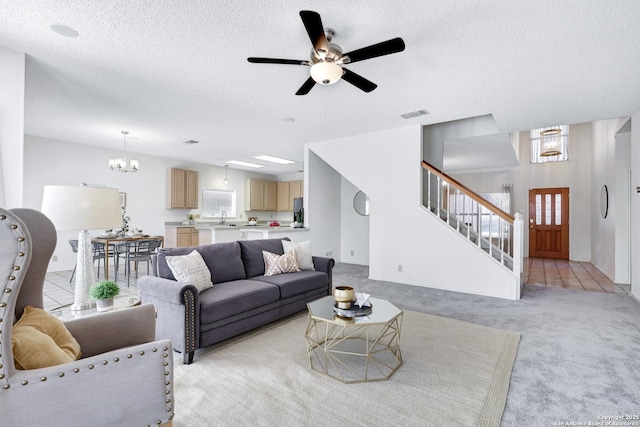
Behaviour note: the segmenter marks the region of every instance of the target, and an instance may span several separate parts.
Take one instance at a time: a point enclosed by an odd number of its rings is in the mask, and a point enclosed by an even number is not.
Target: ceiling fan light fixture
[[[336,83],[342,77],[343,73],[342,67],[337,64],[330,62],[323,61],[315,64],[311,66],[310,71],[311,76],[313,80],[317,83],[325,85],[330,85]]]

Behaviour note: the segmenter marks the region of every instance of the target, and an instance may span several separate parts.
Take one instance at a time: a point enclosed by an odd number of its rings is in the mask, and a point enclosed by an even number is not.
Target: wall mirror
[[[608,212],[608,204],[609,200],[608,191],[607,185],[603,185],[601,189],[601,198],[600,202],[601,214],[603,218],[607,218]]]
[[[354,210],[360,215],[365,216],[369,216],[369,198],[366,194],[359,190],[355,195],[353,201]]]

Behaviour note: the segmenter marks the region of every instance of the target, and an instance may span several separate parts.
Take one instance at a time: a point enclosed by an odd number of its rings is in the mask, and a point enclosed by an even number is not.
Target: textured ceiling
[[[640,107],[640,1],[603,1],[565,0],[512,1],[443,0],[367,1],[253,1],[139,0],[14,1],[0,0],[0,45],[26,53],[25,134],[121,149],[121,130],[128,130],[133,137],[127,145],[130,151],[221,165],[230,159],[251,160],[252,155],[269,154],[297,160],[297,165],[264,168],[265,173],[280,174],[302,169],[303,144],[419,123],[430,124],[492,113],[500,134],[562,123],[575,123],[629,115]],[[344,81],[325,87],[315,86],[307,96],[293,95],[308,77],[307,66],[249,64],[247,56],[308,59],[311,47],[298,13],[304,8],[320,12],[325,26],[337,30],[334,40],[345,52],[399,36],[407,43],[405,52],[351,64],[348,68],[379,85],[368,95]],[[79,38],[64,38],[48,29],[54,22],[68,25],[79,31]],[[404,121],[399,115],[422,108],[432,114]],[[192,147],[181,143],[190,138],[202,142]],[[295,118],[292,124],[282,118]]]

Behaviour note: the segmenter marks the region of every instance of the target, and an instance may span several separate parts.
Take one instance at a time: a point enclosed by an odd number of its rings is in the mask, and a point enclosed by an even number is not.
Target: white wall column
[[[23,207],[23,197],[24,121],[25,69],[25,53],[16,51],[0,46],[0,95],[0,145],[0,206],[8,208]]]

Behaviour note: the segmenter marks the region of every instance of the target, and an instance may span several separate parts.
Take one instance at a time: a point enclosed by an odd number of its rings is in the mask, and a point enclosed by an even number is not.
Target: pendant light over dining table
[[[109,159],[109,168],[113,171],[118,171],[126,173],[129,172],[137,172],[139,168],[139,161],[131,159],[127,167],[127,162],[126,139],[129,132],[124,130],[120,132],[123,134],[124,142],[124,153],[122,158],[115,158]]]

